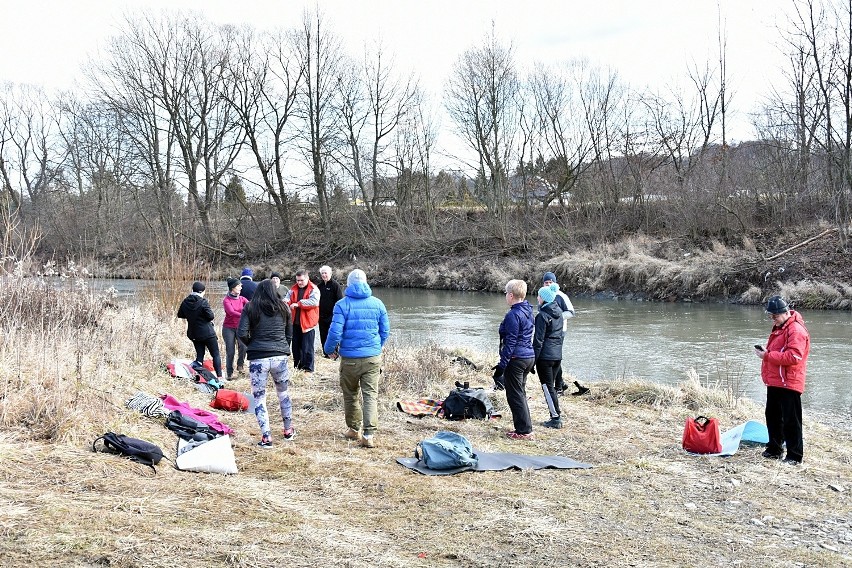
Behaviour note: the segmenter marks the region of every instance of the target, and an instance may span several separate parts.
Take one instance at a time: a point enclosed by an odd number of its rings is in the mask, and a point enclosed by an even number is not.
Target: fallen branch
[[[806,240],[802,242],[792,246],[770,257],[764,258],[764,261],[767,262],[774,260],[792,251],[808,244],[830,233],[838,231],[838,228],[833,228],[827,229],[819,234]]]

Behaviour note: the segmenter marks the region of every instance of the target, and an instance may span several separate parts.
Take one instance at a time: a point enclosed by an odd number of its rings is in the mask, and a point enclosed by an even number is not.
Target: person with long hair
[[[277,392],[284,429],[282,437],[286,440],[292,440],[296,434],[292,422],[292,402],[288,388],[289,384],[288,358],[291,354],[289,343],[292,338],[292,321],[290,309],[280,298],[271,279],[260,282],[251,300],[243,309],[238,328],[238,336],[247,346],[246,354],[249,361],[249,373],[255,405],[255,413],[261,433],[261,439],[257,446],[268,448],[272,446],[271,432],[266,405],[266,391],[268,378],[271,374]]]

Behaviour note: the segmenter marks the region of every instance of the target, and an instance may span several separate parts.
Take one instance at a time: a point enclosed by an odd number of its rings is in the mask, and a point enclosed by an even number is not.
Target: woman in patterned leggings
[[[289,381],[288,358],[291,354],[289,344],[292,338],[292,321],[289,308],[278,296],[271,280],[264,280],[259,285],[252,299],[243,309],[238,329],[238,336],[247,346],[246,356],[249,361],[249,373],[255,405],[255,412],[262,436],[258,446],[268,448],[272,446],[271,433],[266,406],[266,390],[269,374],[272,377],[278,397],[284,427],[283,438],[288,441],[294,438],[295,431],[292,425],[292,404],[288,388]]]

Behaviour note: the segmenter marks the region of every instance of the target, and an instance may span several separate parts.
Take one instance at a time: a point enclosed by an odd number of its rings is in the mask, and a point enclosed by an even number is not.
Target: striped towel
[[[125,402],[126,407],[139,412],[148,417],[168,417],[169,411],[165,409],[162,400],[157,397],[152,396],[140,391],[131,398]]]
[[[442,416],[442,406],[443,400],[426,398],[413,401],[407,401],[401,400],[397,402],[397,408],[401,411],[416,417],[430,416]]]

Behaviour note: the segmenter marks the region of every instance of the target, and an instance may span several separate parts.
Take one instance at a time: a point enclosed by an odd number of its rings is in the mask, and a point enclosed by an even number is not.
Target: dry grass
[[[557,432],[538,427],[534,443],[515,443],[504,437],[512,422],[502,394],[493,395],[502,420],[448,422],[433,418],[416,419],[395,410],[396,399],[446,395],[455,380],[490,386],[489,355],[452,352],[429,345],[418,349],[392,345],[386,354],[380,405],[379,448],[367,451],[345,440],[336,362],[320,358],[312,378],[298,371],[291,377],[297,440],[284,443],[274,428],[272,450],[257,449],[258,429],[253,415],[227,412],[221,418],[236,430],[233,440],[240,474],[233,476],[183,473],[162,462],[157,472],[111,455],[91,453],[90,442],[107,429],[156,442],[173,458],[176,438],[157,421],[123,409],[123,402],[138,390],[168,393],[203,408],[210,398],[158,368],[171,357],[190,353],[181,325],[138,310],[107,310],[99,324],[76,333],[5,329],[0,358],[0,417],[0,554],[4,566],[324,566],[681,566],[700,562],[712,565],[836,566],[852,562],[852,507],[848,498],[852,476],[852,440],[849,432],[832,430],[806,419],[806,466],[794,469],[759,457],[760,448],[744,448],[731,458],[689,457],[679,447],[684,418],[701,412],[718,416],[724,428],[761,415],[760,408],[747,404],[729,405],[728,395],[689,381],[675,388],[628,381],[595,383],[589,396],[561,398],[567,427]],[[395,458],[410,455],[417,442],[441,429],[459,430],[480,450],[563,455],[593,464],[593,470],[491,472],[442,477],[424,477],[395,464]],[[548,417],[534,376],[527,388],[535,423]],[[481,370],[450,363],[455,354],[470,358]],[[246,392],[249,382],[243,377],[228,386]],[[268,400],[274,424],[281,424],[272,396]]]

